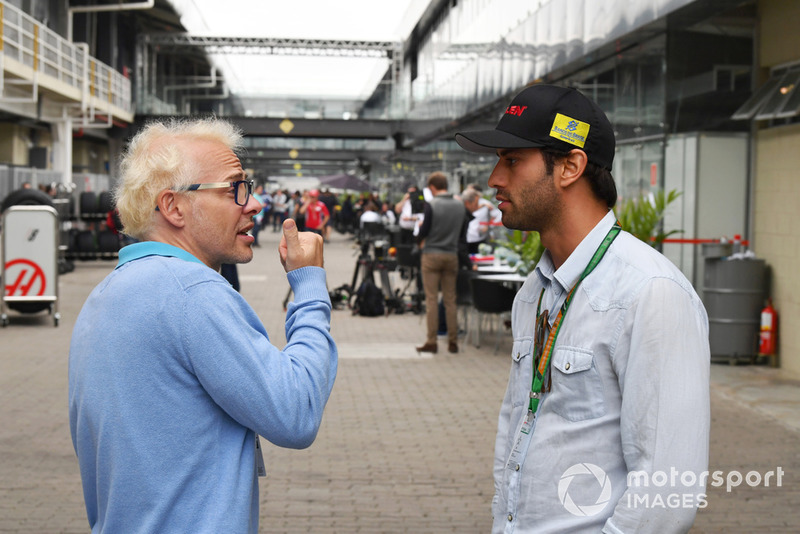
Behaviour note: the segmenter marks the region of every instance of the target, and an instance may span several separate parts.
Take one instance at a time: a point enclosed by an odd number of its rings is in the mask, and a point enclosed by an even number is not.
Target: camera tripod
[[[395,255],[402,278],[408,281],[398,295],[401,300],[410,299],[410,306],[409,310],[416,314],[425,313],[425,298],[421,276],[420,261],[420,253],[418,248],[412,243],[400,243],[396,245],[396,253]]]
[[[368,279],[375,283],[375,272],[377,271],[380,282],[380,288],[384,298],[384,302],[387,314],[394,312],[401,315],[405,310],[401,292],[393,290],[388,273],[397,269],[397,262],[386,256],[388,242],[378,240],[374,241],[366,240],[361,244],[359,256],[354,269],[350,290],[351,295],[356,293],[360,285],[358,281],[360,272],[362,282]],[[374,249],[375,255],[370,255],[370,249]]]

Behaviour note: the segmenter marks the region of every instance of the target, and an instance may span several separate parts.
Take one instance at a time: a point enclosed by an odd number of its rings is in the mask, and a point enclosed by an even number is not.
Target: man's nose
[[[505,177],[502,171],[499,167],[499,162],[494,168],[489,178],[487,185],[491,188],[497,189],[505,184]]]
[[[256,213],[260,212],[263,206],[257,199],[254,195],[250,195],[248,201],[244,207],[246,213]]]

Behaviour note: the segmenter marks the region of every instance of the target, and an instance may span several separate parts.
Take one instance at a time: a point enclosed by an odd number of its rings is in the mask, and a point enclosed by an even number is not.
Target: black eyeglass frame
[[[253,193],[254,185],[254,180],[246,179],[227,182],[219,182],[199,183],[176,187],[174,191],[183,191],[187,192],[204,190],[209,189],[213,189],[232,188],[234,192],[234,201],[237,205],[245,207]],[[245,184],[245,198],[240,203],[239,194],[240,184]]]

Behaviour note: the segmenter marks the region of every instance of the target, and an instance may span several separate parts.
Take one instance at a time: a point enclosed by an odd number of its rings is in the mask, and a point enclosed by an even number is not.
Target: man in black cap
[[[697,507],[704,507],[710,418],[708,322],[706,312],[690,283],[673,264],[651,247],[619,228],[612,210],[618,196],[611,172],[615,150],[614,129],[599,106],[574,89],[534,84],[515,97],[494,130],[457,133],[456,140],[466,150],[496,153],[499,159],[488,182],[495,189],[504,227],[538,232],[547,251],[517,294],[512,315],[513,346],[510,379],[499,417],[494,468],[493,532],[539,532],[686,532],[693,523]]]

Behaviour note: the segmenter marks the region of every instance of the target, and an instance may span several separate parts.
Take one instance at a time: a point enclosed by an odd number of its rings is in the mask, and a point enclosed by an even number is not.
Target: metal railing
[[[33,189],[38,189],[42,186],[48,187],[62,185],[62,172],[26,167],[15,167],[0,165],[0,203],[10,193],[22,188],[25,184],[29,184]],[[72,177],[72,183],[69,187],[77,197],[84,191],[98,192],[110,190],[112,185],[110,175],[82,172],[73,172]]]
[[[60,172],[24,167],[11,167],[0,164],[0,201],[13,191],[20,189],[27,183],[33,188],[39,188],[40,185],[49,185],[55,182],[61,182],[61,174]]]
[[[133,111],[130,80],[107,65],[90,56],[86,43],[72,43],[62,37],[19,9],[4,2],[0,2],[0,88],[3,94],[0,100],[15,102],[27,99],[35,102],[42,87],[80,104],[80,114],[94,118],[94,112],[112,114],[116,109],[130,115]],[[7,96],[5,90],[8,85],[18,86],[26,91],[30,88],[30,96]]]

